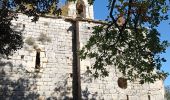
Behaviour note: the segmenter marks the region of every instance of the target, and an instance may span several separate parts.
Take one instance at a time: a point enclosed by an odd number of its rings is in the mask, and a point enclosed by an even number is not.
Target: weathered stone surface
[[[12,23],[14,25],[18,25],[18,28],[14,29],[19,31],[23,29],[23,24],[25,27],[23,31],[24,42],[29,38],[35,42],[31,45],[28,45],[28,41],[24,43],[23,49],[18,50],[8,61],[0,57],[0,89],[2,89],[3,93],[0,93],[0,99],[4,100],[5,99],[16,100],[18,99],[22,100],[28,99],[37,100],[44,100],[48,99],[53,100],[64,100],[62,99],[69,100],[72,96],[72,85],[73,59],[73,47],[74,33],[76,29],[72,22],[75,19],[68,21],[64,20],[64,18],[60,19],[54,18],[48,18],[42,17],[35,23],[31,22],[31,18],[21,14],[17,15],[19,17],[17,21],[13,20]],[[163,82],[159,80],[152,84],[147,84],[141,85],[137,83],[129,82],[127,84],[127,89],[122,89],[118,86],[117,81],[121,75],[114,67],[108,66],[110,72],[109,77],[94,79],[90,73],[88,73],[87,68],[88,67],[90,68],[94,61],[93,59],[87,59],[80,62],[81,84],[82,98],[86,100],[94,99],[99,100],[127,100],[127,96],[131,100],[149,100],[149,96],[151,100],[164,100],[164,87]],[[79,35],[80,49],[84,46],[88,40],[91,34],[93,26],[98,25],[92,21],[81,20],[77,22],[79,31]],[[86,9],[87,12],[85,17],[93,19],[92,6],[88,6]],[[38,58],[40,58],[40,64],[39,69],[35,69],[36,64],[37,52],[41,52]],[[75,7],[74,3],[69,7]],[[87,0],[85,0],[85,4],[87,5]],[[44,33],[46,38],[42,37]],[[69,12],[70,14],[75,12]],[[13,98],[18,98],[14,99]]]

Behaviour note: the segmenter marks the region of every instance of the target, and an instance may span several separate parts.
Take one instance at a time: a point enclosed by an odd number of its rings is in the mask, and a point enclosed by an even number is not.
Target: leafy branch
[[[95,59],[95,61],[91,68],[94,76],[97,77],[101,76],[104,77],[109,75],[108,68],[113,67],[120,71],[125,78],[131,81],[138,81],[142,84],[146,82],[150,82],[152,83],[158,79],[164,79],[169,74],[161,70],[161,63],[166,61],[165,58],[161,58],[159,55],[160,53],[164,53],[168,45],[168,41],[160,41],[160,34],[156,28],[162,20],[167,20],[167,11],[163,12],[164,7],[168,6],[165,0],[155,1],[157,0],[152,0],[148,1],[144,0],[140,1],[136,0],[109,0],[108,10],[110,10],[109,15],[110,18],[108,24],[97,26],[95,26],[92,35],[85,46],[79,51],[81,59],[91,58]]]

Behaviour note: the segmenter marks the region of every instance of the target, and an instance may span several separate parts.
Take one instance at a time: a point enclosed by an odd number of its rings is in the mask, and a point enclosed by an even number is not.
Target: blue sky
[[[107,17],[108,13],[108,11],[106,5],[107,7],[107,2],[105,1],[100,0],[96,0],[94,4],[94,13],[95,19],[102,20],[103,20]],[[166,21],[165,21],[161,23],[157,29],[158,29],[158,30],[161,34],[161,40],[168,40],[170,43],[170,24],[169,26],[170,20]],[[169,72],[170,74],[170,47],[168,47],[165,54],[162,54],[161,56],[166,58],[167,60],[167,62],[163,63],[162,68],[165,72]],[[170,75],[169,75],[164,82],[166,86],[167,85],[170,85]],[[170,16],[170,11],[169,14]]]
[[[170,21],[169,19],[168,21],[164,21],[159,25],[158,30],[161,34],[161,40],[168,40],[170,43],[170,23],[169,25]],[[170,74],[170,47],[168,47],[166,51],[167,52],[161,55],[161,56],[165,57],[167,61],[168,62],[163,63],[162,68],[164,71],[169,72],[169,74]],[[170,85],[170,75],[166,78],[165,82],[164,80],[165,85]]]

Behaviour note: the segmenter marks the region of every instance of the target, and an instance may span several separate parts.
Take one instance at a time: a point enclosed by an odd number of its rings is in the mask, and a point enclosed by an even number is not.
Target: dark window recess
[[[129,96],[127,94],[127,100],[129,100]]]
[[[21,59],[24,59],[24,55],[21,55]]]
[[[76,5],[77,15],[78,13],[77,17],[84,17],[85,19],[85,8],[84,1],[83,0],[79,0]]]
[[[127,79],[121,77],[117,79],[119,80],[116,82],[118,82],[118,86],[123,89],[126,89],[127,87]]]
[[[35,69],[40,69],[40,52],[37,51],[36,54],[36,60],[35,65]]]
[[[148,100],[151,100],[151,98],[149,94],[148,96]]]
[[[70,75],[71,79],[73,76],[71,72]]]

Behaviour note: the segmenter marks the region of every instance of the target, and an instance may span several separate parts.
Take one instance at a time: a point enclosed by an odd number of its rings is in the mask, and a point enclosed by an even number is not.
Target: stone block
[[[27,61],[33,61],[33,57],[31,56],[24,56],[24,60]],[[20,58],[21,58],[21,57],[20,56]]]
[[[46,63],[48,62],[48,59],[46,58],[41,58],[41,62]]]
[[[26,64],[27,67],[35,67],[35,62],[31,61],[27,61]]]
[[[34,51],[29,54],[31,55],[29,56],[36,57],[36,52]]]
[[[45,78],[44,77],[43,82],[51,82],[53,80],[50,78]]]
[[[44,84],[44,82],[40,81],[35,83],[39,86],[43,86]]]
[[[45,57],[45,52],[40,52],[40,57],[43,58]]]

